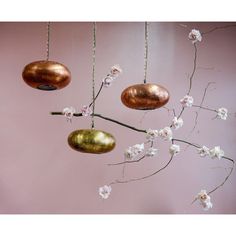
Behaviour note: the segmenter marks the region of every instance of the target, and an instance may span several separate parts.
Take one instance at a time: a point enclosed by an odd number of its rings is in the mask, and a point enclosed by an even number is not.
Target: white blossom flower
[[[103,82],[103,86],[107,88],[111,86],[112,82],[118,77],[121,72],[122,74],[122,70],[119,65],[115,65],[111,67],[111,70],[109,74],[104,78],[102,82]]]
[[[126,159],[131,160],[136,156],[133,151],[132,147],[129,147],[125,150],[124,155]]]
[[[188,38],[193,42],[191,43],[196,43],[197,41],[201,42],[202,38],[202,36],[199,30],[193,29],[192,29],[188,36]]]
[[[145,131],[147,132],[147,134],[146,138],[150,141],[154,141],[154,139],[158,137],[158,130],[147,129],[149,130]]]
[[[151,157],[155,157],[153,156],[157,155],[158,149],[152,148],[153,147],[149,148],[146,152],[146,156]]]
[[[112,83],[114,79],[114,77],[110,75],[107,75],[103,80],[103,84],[105,88],[106,86],[106,88],[111,86]]]
[[[76,111],[74,107],[67,107],[63,109],[63,113],[67,120],[68,121],[70,121],[71,123],[72,119],[72,118],[74,114]]]
[[[210,196],[207,194],[206,190],[201,190],[199,194],[198,192],[197,198],[200,202],[200,203],[203,207],[204,210],[208,210],[213,207],[213,205],[210,200],[211,200]]]
[[[125,151],[124,156],[125,154],[126,159],[131,160],[135,158],[136,156],[142,152],[143,152],[144,148],[144,143],[140,144],[135,144],[134,146],[128,147]]]
[[[227,109],[222,107],[223,108],[219,108],[217,112],[217,118],[219,118],[223,120],[226,120],[228,115],[228,110]]]
[[[85,105],[84,105],[81,110],[82,114],[82,116],[86,116],[84,117],[89,116],[92,114],[92,110],[89,106]]]
[[[169,149],[169,153],[173,156],[177,155],[180,151],[180,146],[175,144],[172,144]]]
[[[209,156],[210,154],[210,149],[208,147],[204,146],[200,147],[202,148],[198,148],[198,155],[199,153],[201,157]]]
[[[204,210],[206,211],[213,207],[213,204],[209,201],[205,201],[207,202],[201,202],[201,206],[202,205]]]
[[[224,156],[224,152],[221,148],[220,150],[220,146],[218,146],[214,147],[214,148],[210,150],[210,157],[213,159],[217,158],[220,159]]]
[[[111,186],[104,185],[104,186],[99,188],[99,194],[103,199],[107,199],[109,196],[112,190]]]
[[[174,119],[172,121],[172,126],[175,127],[173,128],[177,130],[178,129],[183,126],[183,120],[180,116],[180,118],[174,117]]]
[[[161,129],[158,134],[159,134],[159,137],[165,140],[171,141],[169,140],[171,140],[173,135],[172,131],[170,127],[166,127],[162,129]]]
[[[194,101],[193,97],[188,95],[186,95],[180,100],[180,104],[181,103],[183,107],[191,107],[193,105],[193,101]]]
[[[115,65],[111,67],[111,71],[110,72],[112,76],[117,77],[121,72],[122,74],[122,70],[120,66],[119,65]]]
[[[144,143],[140,144],[136,144],[132,147],[133,151],[136,155],[141,154],[139,153],[143,152],[144,148]]]

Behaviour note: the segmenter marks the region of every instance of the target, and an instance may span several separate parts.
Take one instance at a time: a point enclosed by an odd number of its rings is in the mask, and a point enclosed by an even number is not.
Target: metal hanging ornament
[[[77,151],[84,153],[97,154],[101,154],[106,153],[112,151],[115,147],[116,143],[115,138],[111,134],[101,130],[96,130],[95,127],[94,112],[95,114],[95,75],[96,53],[96,24],[94,21],[93,26],[93,54],[92,59],[93,57],[92,70],[92,104],[91,125],[91,129],[84,129],[73,131],[68,137],[68,143],[71,148]]]
[[[77,151],[85,153],[100,154],[104,153],[109,152],[114,149],[115,145],[115,138],[110,134],[106,132],[100,130],[90,129],[83,129],[81,130],[77,130],[71,133],[68,138],[68,142],[71,148],[72,148]]]
[[[49,61],[49,57],[50,35],[50,22],[48,22],[47,25],[47,35],[46,56],[46,60],[42,60],[33,62],[26,65],[23,70],[22,75],[22,76],[24,80],[29,86],[40,90],[49,91],[61,89],[65,87],[70,83],[71,79],[71,74],[68,68],[64,65],[60,63],[53,61]]]
[[[157,84],[147,83],[146,84],[147,77],[148,55],[148,24],[149,23],[145,22],[145,46],[144,67],[144,83],[142,84],[137,84],[130,86],[123,91],[121,95],[121,100],[124,105],[130,108],[140,110],[151,110],[159,108],[165,105],[169,100],[170,95],[169,94],[168,90],[162,86]]]

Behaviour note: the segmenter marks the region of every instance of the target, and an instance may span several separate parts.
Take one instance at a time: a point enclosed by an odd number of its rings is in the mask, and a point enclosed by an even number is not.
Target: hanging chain
[[[144,61],[144,82],[145,84],[147,79],[147,75],[148,59],[148,24],[149,23],[145,22],[145,46]]]
[[[49,53],[50,39],[50,22],[48,22],[47,25],[47,35],[46,50],[46,59],[48,62],[49,58]]]
[[[93,130],[94,126],[94,122],[95,124],[94,120],[95,104],[95,72],[96,56],[96,22],[94,22],[93,25],[93,41],[92,58],[92,101],[94,101],[92,106],[91,127]]]

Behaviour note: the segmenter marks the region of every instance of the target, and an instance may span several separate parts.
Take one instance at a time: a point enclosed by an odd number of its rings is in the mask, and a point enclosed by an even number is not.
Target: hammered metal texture
[[[88,129],[84,129],[82,130],[77,130],[71,133],[68,138],[68,142],[71,148],[72,148],[77,151],[81,152],[86,153],[100,154],[108,152],[114,149],[115,145],[115,138],[110,134],[106,132],[98,130]]]
[[[129,87],[124,90],[121,95],[121,99],[123,104],[128,107],[133,109],[142,110],[151,110],[159,108],[165,105],[169,100],[169,92],[163,86],[155,84],[137,84]]]
[[[22,76],[25,82],[30,86],[37,89],[48,91],[55,90],[63,88],[69,84],[71,80],[71,74],[68,68],[62,64],[52,61],[35,61],[25,66],[25,67],[22,73]]]

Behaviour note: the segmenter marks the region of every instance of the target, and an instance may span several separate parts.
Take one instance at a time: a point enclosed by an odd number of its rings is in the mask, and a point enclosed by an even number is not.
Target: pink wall
[[[229,165],[226,161],[201,159],[193,147],[183,151],[185,146],[181,145],[182,151],[165,171],[149,179],[133,183],[113,186],[111,197],[105,201],[98,196],[98,187],[122,177],[122,167],[109,167],[105,164],[123,160],[123,150],[133,144],[143,142],[146,136],[97,118],[95,127],[111,133],[116,137],[117,145],[113,152],[102,155],[82,154],[72,150],[67,144],[67,135],[75,129],[90,127],[90,118],[74,118],[72,124],[66,122],[65,117],[54,117],[49,115],[49,111],[60,111],[67,106],[73,106],[77,109],[90,102],[91,94],[91,53],[92,23],[53,23],[51,27],[51,59],[63,63],[72,71],[72,83],[62,91],[46,92],[32,89],[25,84],[21,77],[23,67],[30,62],[45,59],[46,23],[0,23],[0,75],[1,83],[0,90],[1,98],[0,102],[1,126],[0,138],[1,142],[0,157],[0,213],[203,213],[198,203],[190,205],[193,198],[201,189],[212,189],[223,180]],[[96,89],[111,66],[118,63],[123,69],[123,73],[110,88],[103,91],[96,104],[96,111],[102,114],[144,129],[150,128],[159,129],[169,124],[172,118],[164,108],[147,113],[143,120],[144,111],[131,110],[123,106],[120,100],[120,94],[125,87],[142,82],[143,76],[143,50],[144,44],[143,23],[98,23],[97,40]],[[227,107],[232,114],[236,111],[235,96],[236,76],[236,47],[235,43],[236,33],[235,27],[217,31],[204,37],[202,42],[198,44],[198,64],[192,93],[196,104],[200,103],[204,89],[209,81],[216,82],[209,91],[204,105],[214,108]],[[178,112],[180,108],[179,100],[186,94],[188,86],[188,77],[192,70],[193,46],[187,38],[189,31],[178,23],[151,23],[149,32],[150,50],[148,81],[164,85],[171,92],[171,98],[168,104],[169,108],[175,107]],[[188,109],[183,116],[185,123],[183,128],[175,132],[175,136],[212,147],[218,145],[224,149],[227,156],[235,159],[236,121],[234,114],[226,121],[211,118],[215,116],[210,112],[200,111],[198,125],[193,135],[188,135],[194,124],[195,109]],[[236,176],[234,172],[228,182],[218,191],[212,195],[213,209],[207,213],[236,213]],[[158,146],[160,153],[158,157],[126,167],[126,178],[143,176],[159,168],[166,163],[169,157],[166,143],[159,141]],[[202,31],[227,23],[186,23],[190,28],[196,28]]]

